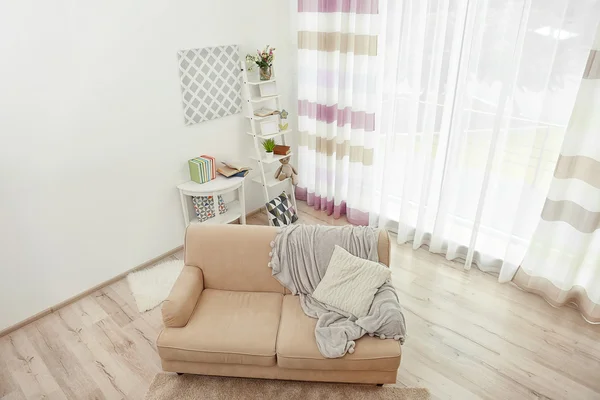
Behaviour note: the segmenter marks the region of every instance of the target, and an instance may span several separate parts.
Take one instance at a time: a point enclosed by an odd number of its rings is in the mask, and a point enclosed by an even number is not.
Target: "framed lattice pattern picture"
[[[178,55],[185,124],[189,125],[214,119],[242,112],[239,51],[238,45],[223,46],[198,49],[179,50]]]

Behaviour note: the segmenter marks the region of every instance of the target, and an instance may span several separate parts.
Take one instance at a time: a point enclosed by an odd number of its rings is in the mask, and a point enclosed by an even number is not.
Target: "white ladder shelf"
[[[291,196],[293,208],[297,210],[295,191],[291,179],[289,178],[282,181],[277,180],[274,175],[274,170],[265,171],[266,166],[276,163],[279,167],[279,160],[287,157],[291,157],[292,153],[282,156],[278,155],[274,155],[272,159],[266,159],[262,150],[262,140],[271,139],[279,140],[281,145],[286,145],[286,135],[293,131],[289,128],[285,130],[270,134],[262,134],[262,131],[259,132],[257,124],[266,120],[275,120],[278,126],[280,121],[279,115],[273,115],[262,117],[254,115],[256,105],[259,108],[274,104],[274,109],[281,111],[280,96],[278,93],[262,96],[261,95],[260,85],[275,85],[276,89],[276,81],[274,68],[271,79],[266,81],[251,81],[248,76],[247,66],[245,65],[245,61],[241,61],[241,66],[243,81],[243,96],[247,106],[246,117],[249,121],[251,130],[246,133],[253,137],[255,152],[255,156],[249,157],[258,163],[259,175],[251,180],[262,185],[266,204],[281,193],[280,191],[271,196],[269,190],[272,188],[278,188],[278,190],[285,190]],[[269,225],[273,225],[267,209],[266,209]],[[267,179],[267,174],[270,174]]]

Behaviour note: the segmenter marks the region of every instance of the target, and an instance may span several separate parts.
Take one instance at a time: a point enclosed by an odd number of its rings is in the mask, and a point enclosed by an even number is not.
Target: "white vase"
[[[266,152],[266,160],[269,161],[273,160],[274,154],[273,152]]]

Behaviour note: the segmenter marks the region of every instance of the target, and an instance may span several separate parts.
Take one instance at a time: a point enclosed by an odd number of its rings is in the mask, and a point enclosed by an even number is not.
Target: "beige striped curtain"
[[[349,222],[358,225],[368,225],[372,191],[374,149],[378,142],[378,137],[375,127],[375,112],[377,107],[378,45],[378,36],[381,23],[379,0],[298,0],[298,127],[300,139],[298,146],[299,183],[296,188],[296,198],[337,218],[345,214]]]
[[[523,262],[512,278],[513,282],[523,289],[539,294],[555,307],[571,303],[576,305],[586,320],[600,324],[600,31],[599,27],[586,67],[555,171],[553,181],[542,212],[541,218]]]

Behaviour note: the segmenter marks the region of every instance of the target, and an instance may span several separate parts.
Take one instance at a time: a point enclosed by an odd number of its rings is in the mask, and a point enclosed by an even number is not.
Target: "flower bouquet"
[[[253,71],[253,65],[256,64],[259,68],[260,81],[270,80],[272,73],[272,65],[274,58],[274,54],[275,48],[271,48],[268,44],[262,51],[257,50],[257,55],[248,54],[246,57],[246,63],[248,67],[248,71]]]

